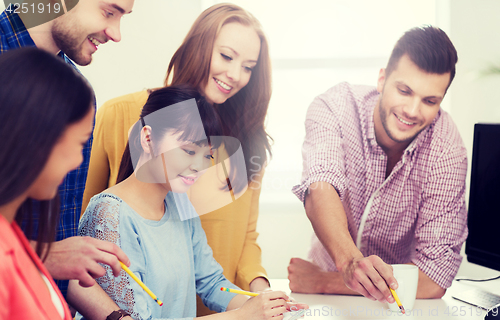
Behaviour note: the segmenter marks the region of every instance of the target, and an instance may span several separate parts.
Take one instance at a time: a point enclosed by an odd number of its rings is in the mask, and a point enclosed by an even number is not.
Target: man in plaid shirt
[[[387,286],[396,289],[398,285],[389,264],[410,263],[420,268],[417,298],[440,298],[451,284],[461,262],[460,249],[467,236],[465,197],[465,182],[467,167],[466,150],[451,117],[439,106],[454,77],[457,54],[453,44],[442,30],[429,26],[412,29],[405,33],[396,44],[386,68],[380,71],[376,88],[367,86],[356,86],[345,83],[337,85],[315,99],[308,110],[306,121],[306,136],[303,148],[304,167],[301,183],[292,190],[304,204],[307,215],[316,231],[309,256],[311,262],[293,257],[288,268],[291,289],[296,292],[315,293],[360,294],[373,300],[395,302]]]
[[[34,46],[57,55],[78,71],[73,62],[82,66],[90,64],[93,53],[97,51],[98,46],[110,40],[116,42],[120,41],[120,20],[123,15],[131,12],[134,0],[109,0],[105,1],[89,0],[67,0],[60,3],[52,1],[41,2],[34,7],[26,3],[9,5],[0,15],[0,53],[26,46]],[[105,317],[114,310],[119,309],[114,303],[95,282],[94,278],[103,275],[106,270],[98,263],[105,263],[112,267],[116,275],[120,274],[121,268],[118,259],[129,265],[128,258],[120,248],[110,243],[87,237],[76,237],[90,156],[92,136],[83,148],[83,161],[80,167],[68,174],[59,188],[60,204],[60,218],[57,237],[44,263],[54,279],[58,279],[58,285],[68,301],[82,313],[92,316]],[[69,279],[77,279],[82,286],[93,286],[85,291],[74,282],[71,286],[78,289],[67,291]],[[38,15],[40,11],[47,13],[51,10],[59,15]],[[39,208],[35,201],[33,214],[37,215]]]

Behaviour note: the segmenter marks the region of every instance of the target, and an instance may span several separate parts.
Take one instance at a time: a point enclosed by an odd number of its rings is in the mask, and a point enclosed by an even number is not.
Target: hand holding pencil
[[[283,314],[285,312],[296,312],[302,309],[306,309],[310,308],[307,304],[303,304],[290,302],[290,298],[283,292],[279,291],[266,291],[258,293],[256,292],[252,292],[236,289],[221,287],[220,290],[222,291],[236,293],[240,295],[247,295],[255,298],[249,300],[242,306],[241,310],[245,310],[245,316],[253,315],[244,319],[263,319],[257,315],[267,308],[271,310],[264,311],[264,319],[275,317],[274,316]],[[257,307],[257,310],[252,310],[257,304],[263,304],[264,307]],[[303,314],[296,314],[300,317]]]
[[[405,314],[405,310],[397,294],[393,289],[389,287],[390,290],[396,302],[402,313],[403,314]]]

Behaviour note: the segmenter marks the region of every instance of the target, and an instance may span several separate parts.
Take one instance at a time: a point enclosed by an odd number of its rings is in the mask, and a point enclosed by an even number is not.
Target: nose
[[[227,74],[228,78],[229,78],[235,82],[239,81],[240,78],[241,68],[237,63],[232,63],[229,67],[229,68],[226,74]]]
[[[191,164],[190,169],[195,172],[203,171],[204,170],[208,168],[210,161],[208,161],[205,157],[203,153],[199,153],[195,155]]]
[[[409,101],[408,105],[407,103],[403,109],[404,114],[404,116],[410,119],[414,118],[418,116],[420,109],[421,100],[417,97],[416,97],[410,101]]]
[[[114,41],[114,42],[118,42],[121,41],[120,23],[119,21],[115,21],[117,22],[113,22],[107,29],[106,27],[105,33],[108,39]]]

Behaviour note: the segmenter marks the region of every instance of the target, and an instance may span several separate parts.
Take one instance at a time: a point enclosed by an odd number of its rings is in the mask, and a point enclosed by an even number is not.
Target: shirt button
[[[380,160],[384,160],[385,156],[383,155],[381,155],[379,156]]]

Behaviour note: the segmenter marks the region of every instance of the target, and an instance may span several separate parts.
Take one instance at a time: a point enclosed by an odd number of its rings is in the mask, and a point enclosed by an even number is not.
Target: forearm
[[[323,272],[323,278],[319,287],[320,291],[319,293],[331,294],[352,295],[360,295],[360,293],[350,289],[346,286],[342,276],[339,272]]]
[[[226,309],[226,311],[229,311],[238,309],[242,307],[243,305],[249,298],[248,296],[244,295],[237,294],[234,298],[231,299]]]
[[[92,320],[103,320],[114,311],[120,309],[116,303],[111,299],[97,283],[94,286],[85,288],[80,286],[77,280],[70,280],[68,288],[67,299],[68,303],[87,319]],[[132,317],[126,317],[122,319],[130,320]]]
[[[305,199],[305,208],[307,216],[311,222],[316,235],[332,258],[339,272],[351,261],[355,258],[362,258],[363,256],[355,245],[349,232],[347,218],[341,201],[334,187],[326,182],[316,182],[311,185]]]
[[[263,291],[270,288],[270,284],[269,284],[268,280],[262,277],[258,277],[256,278],[250,282],[249,287],[250,287],[250,291],[255,292]]]
[[[416,299],[437,299],[441,298],[446,293],[446,289],[442,288],[437,284],[429,277],[425,273],[419,269],[419,277],[418,281],[417,294]]]

